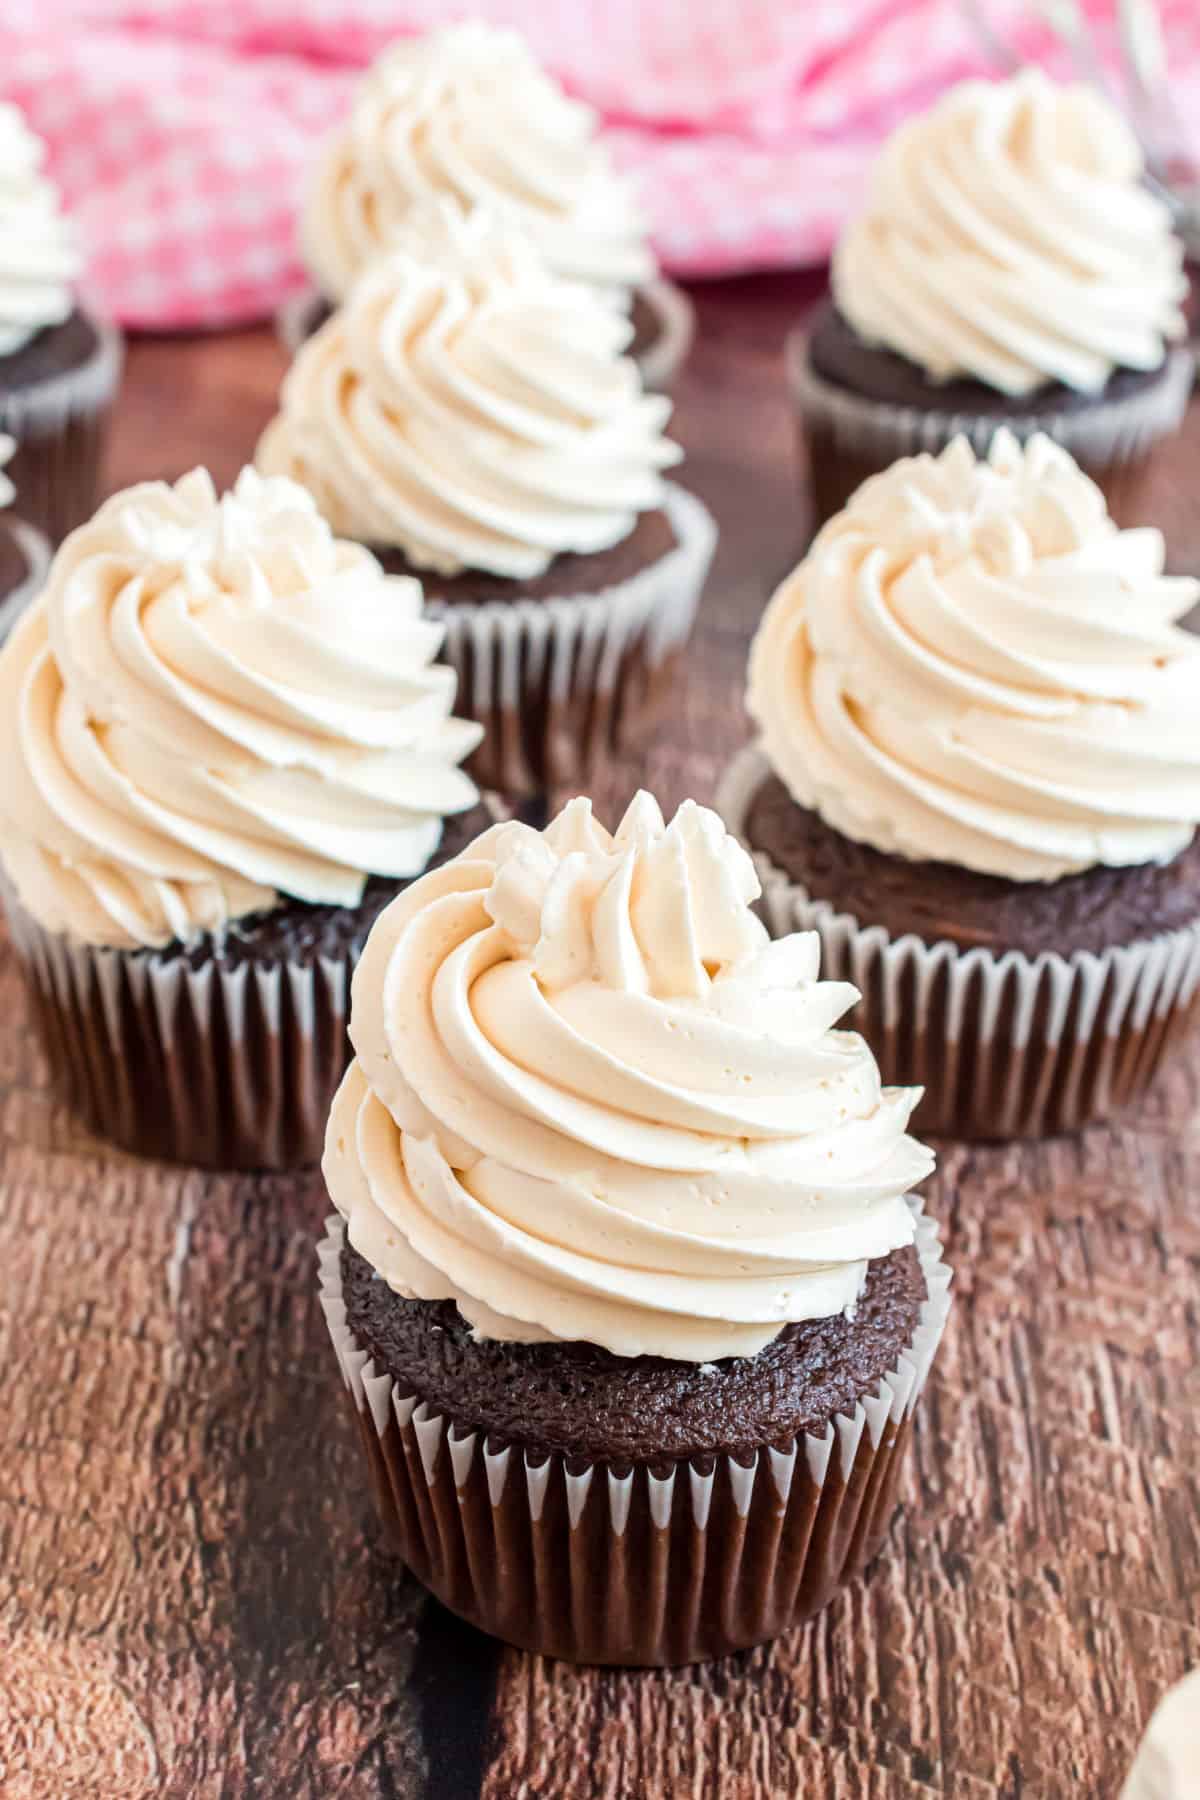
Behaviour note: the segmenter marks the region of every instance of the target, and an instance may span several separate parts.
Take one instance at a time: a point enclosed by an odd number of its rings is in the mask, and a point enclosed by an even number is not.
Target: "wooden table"
[[[221,1178],[136,1163],[92,1142],[53,1101],[24,1027],[16,974],[6,954],[0,961],[0,1350],[0,1790],[8,1800],[197,1800],[543,1796],[718,1800],[792,1795],[894,1800],[931,1796],[1114,1800],[1153,1699],[1200,1656],[1198,1493],[1200,1185],[1200,1061],[1178,1065],[1138,1117],[1079,1139],[1021,1148],[945,1148],[931,1194],[957,1265],[958,1304],[926,1399],[897,1520],[884,1553],[820,1618],[771,1647],[708,1667],[649,1674],[580,1671],[489,1645],[430,1604],[379,1545],[315,1295],[312,1243],[325,1209],[319,1178]],[[704,800],[745,728],[740,699],[746,638],[803,537],[779,347],[808,285],[778,277],[700,289],[701,337],[680,392],[675,431],[690,452],[687,473],[725,529],[685,680],[645,755],[611,768],[599,797],[610,816],[640,781],[670,806],[689,792]],[[270,413],[283,361],[267,332],[133,345],[111,464],[113,486],[207,462],[221,484],[235,476]],[[1181,568],[1200,545],[1186,484],[1200,434],[1196,418],[1161,492]]]

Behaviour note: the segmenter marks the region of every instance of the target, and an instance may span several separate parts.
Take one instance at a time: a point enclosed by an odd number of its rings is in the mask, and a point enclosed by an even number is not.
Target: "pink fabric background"
[[[476,0],[220,0],[0,0],[0,95],[18,102],[51,147],[51,168],[87,240],[92,286],[125,324],[158,328],[236,323],[265,315],[303,279],[295,251],[296,198],[318,138],[341,115],[358,70],[397,34],[471,14],[518,26],[551,69],[606,115],[616,156],[638,181],[661,260],[675,272],[698,275],[821,261],[858,193],[873,149],[892,123],[952,81],[989,67],[955,0]],[[1161,0],[1182,115],[1200,120],[1200,0]],[[982,0],[989,17],[1018,34],[1025,51],[1063,68],[1020,0]],[[1114,0],[1087,0],[1096,17],[1111,20]]]

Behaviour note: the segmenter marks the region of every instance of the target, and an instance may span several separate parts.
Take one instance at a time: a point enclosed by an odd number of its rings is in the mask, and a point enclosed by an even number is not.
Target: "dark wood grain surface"
[[[1156,1695],[1200,1656],[1200,1373],[1200,1061],[1185,1058],[1137,1116],[1074,1141],[992,1150],[945,1148],[931,1194],[958,1270],[958,1305],[923,1409],[899,1515],[883,1556],[818,1619],[772,1647],[705,1668],[645,1675],[578,1670],[492,1647],[431,1606],[378,1543],[314,1293],[311,1245],[324,1210],[319,1178],[221,1178],[139,1164],[90,1141],[55,1104],[25,1030],[15,970],[0,958],[0,1792],[9,1800],[242,1800],[405,1800],[449,1796],[751,1800],[788,1795],[864,1800],[1114,1799]],[[645,754],[607,770],[597,798],[609,815],[643,782],[669,807],[686,794],[709,799],[724,760],[746,734],[739,693],[748,633],[804,536],[779,346],[812,285],[776,277],[699,289],[701,337],[679,395],[676,431],[689,453],[687,476],[720,517],[723,539],[685,677]],[[283,362],[267,331],[133,345],[109,475],[113,486],[206,462],[221,483],[236,474],[270,413]],[[1158,496],[1178,569],[1200,564],[1200,525],[1193,483],[1200,419],[1194,416]]]

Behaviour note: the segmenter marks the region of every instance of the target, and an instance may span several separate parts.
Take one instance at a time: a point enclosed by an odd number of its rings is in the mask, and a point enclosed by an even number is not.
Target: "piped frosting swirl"
[[[1062,449],[1037,436],[1023,450],[1008,432],[999,432],[985,461],[959,438],[940,455],[905,459],[863,485],[773,596],[751,649],[748,702],[767,757],[795,797],[848,837],[909,858],[945,862],[1012,879],[1050,880],[1088,867],[1168,860],[1189,843],[1200,820],[1200,736],[1196,728],[1200,641],[1175,624],[1200,598],[1200,582],[1164,576],[1164,540],[1154,529],[1117,530],[1102,495]]]
[[[635,363],[623,355],[629,324],[582,286],[553,277],[530,242],[486,213],[464,216],[443,206],[425,214],[408,250],[382,259],[364,274],[344,306],[302,347],[284,383],[281,411],[258,445],[257,462],[265,472],[289,475],[309,488],[336,530],[366,543],[401,548],[413,565],[452,574],[466,568],[517,578],[539,575],[557,553],[602,551],[628,536],[639,513],[662,503],[662,470],[681,454],[663,435],[671,404],[661,396],[644,393]]]
[[[0,103],[0,358],[21,349],[39,330],[66,321],[73,308],[73,284],[80,272],[81,258],[71,226],[62,213],[57,190],[42,172],[46,149],[15,105]]]
[[[757,1352],[789,1321],[831,1315],[855,1303],[869,1261],[913,1240],[912,1216],[903,1195],[932,1168],[932,1156],[905,1134],[919,1090],[885,1090],[863,1039],[832,1027],[857,994],[846,984],[817,980],[819,943],[811,932],[772,943],[750,907],[759,889],[750,861],[713,814],[687,802],[667,826],[654,801],[640,794],[612,837],[577,799],[541,834],[517,823],[493,828],[463,854],[401,895],[376,922],[354,982],[351,1036],[357,1053],[332,1109],[323,1171],[352,1243],[402,1296],[452,1301],[481,1335],[516,1340],[587,1340],[623,1356],[647,1352],[696,1361]]]
[[[422,871],[439,842],[444,817],[474,803],[475,787],[455,765],[478,743],[479,727],[451,718],[455,674],[434,664],[441,630],[423,619],[419,583],[385,576],[367,551],[336,539],[302,489],[245,470],[231,493],[219,498],[207,473],[199,469],[172,486],[151,482],[116,495],[60,547],[43,592],[0,653],[0,750],[7,773],[0,805],[0,853],[25,905],[45,927],[96,944],[136,947],[186,940],[291,897],[315,903],[357,904],[369,873],[406,878]]]
[[[877,160],[863,213],[847,228],[834,253],[832,277],[836,306],[863,340],[899,352],[936,380],[969,375],[1008,395],[1030,394],[1051,381],[1088,393],[1101,390],[1115,369],[1153,370],[1162,363],[1168,342],[1183,332],[1183,253],[1165,204],[1143,186],[1143,154],[1128,126],[1110,102],[1088,85],[1057,86],[1035,69],[1004,83],[967,82],[894,132]]]
[[[446,198],[464,208],[480,205],[529,234],[555,272],[619,295],[653,275],[655,266],[631,191],[613,169],[591,108],[569,97],[536,62],[518,33],[473,20],[395,44],[373,65],[358,89],[349,117],[329,141],[318,162],[301,217],[304,256],[327,298],[343,301],[358,274],[381,253],[402,245],[412,209]]]

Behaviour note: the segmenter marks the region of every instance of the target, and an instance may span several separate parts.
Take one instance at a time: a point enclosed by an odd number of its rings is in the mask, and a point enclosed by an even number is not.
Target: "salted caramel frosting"
[[[0,358],[21,349],[38,331],[68,319],[73,307],[73,285],[80,272],[82,259],[70,224],[63,214],[57,190],[43,172],[46,150],[15,105],[0,103]]]
[[[354,981],[351,1034],[356,1056],[331,1109],[323,1171],[353,1245],[402,1297],[452,1301],[482,1336],[519,1341],[585,1340],[626,1356],[645,1352],[697,1362],[756,1352],[789,1323],[854,1307],[869,1261],[913,1241],[913,1215],[903,1196],[932,1169],[932,1156],[905,1133],[919,1090],[882,1089],[875,1060],[859,1035],[833,1028],[857,994],[848,984],[818,980],[818,938],[806,932],[772,943],[751,907],[760,889],[749,859],[713,813],[686,802],[668,826],[650,796],[638,795],[613,836],[575,799],[542,834],[516,822],[492,828],[454,861],[411,886],[376,921]]]
[[[473,20],[395,43],[363,78],[345,123],[331,137],[319,158],[302,212],[302,243],[306,261],[325,296],[340,303],[361,271],[383,252],[401,246],[413,209],[443,199],[467,210],[480,205],[528,234],[557,275],[587,282],[618,299],[656,272],[641,216],[629,187],[613,169],[592,109],[567,95],[537,63],[517,32]]]
[[[1138,142],[1117,109],[1089,84],[1059,85],[1032,68],[1005,82],[970,81],[954,89],[926,113],[902,124],[885,146],[872,173],[866,203],[835,248],[831,278],[837,308],[864,342],[896,351],[937,381],[966,375],[1008,395],[1030,394],[1051,381],[1089,394],[1101,390],[1115,369],[1154,370],[1162,364],[1169,341],[1183,333],[1183,252],[1164,202],[1144,186],[1144,162]]]
[[[244,470],[232,492],[219,497],[208,474],[198,469],[174,485],[149,482],[116,495],[66,540],[54,560],[46,588],[0,653],[0,736],[6,777],[0,797],[0,857],[26,908],[45,928],[94,944],[132,948],[194,938],[290,897],[314,903],[357,904],[369,874],[407,878],[422,871],[439,842],[444,817],[473,805],[476,790],[456,765],[477,744],[479,727],[451,718],[456,676],[434,662],[441,630],[423,618],[419,583],[387,577],[365,549],[336,539],[303,489]]]
[[[629,322],[581,285],[557,278],[528,239],[485,212],[466,216],[445,205],[426,212],[404,249],[380,260],[357,282],[346,304],[302,347],[284,383],[280,412],[262,437],[256,457],[261,470],[290,476],[310,489],[337,532],[366,543],[400,549],[415,567],[453,574],[467,568],[513,578],[538,576],[559,553],[601,551],[629,536],[639,514],[662,504],[662,471],[681,455],[664,434],[671,403],[643,390],[637,367],[624,353]]]
[[[748,701],[767,758],[794,797],[844,836],[911,859],[942,862],[1016,880],[1051,880],[1089,867],[1167,861],[1189,844],[1200,819],[1200,736],[1196,729],[1200,642],[1176,623],[1200,598],[1200,582],[1164,576],[1164,544],[1157,529],[1119,530],[1107,515],[1103,495],[1064,451],[1039,435],[1024,448],[1002,430],[982,461],[961,438],[939,455],[904,459],[863,485],[773,596],[751,649]]]

